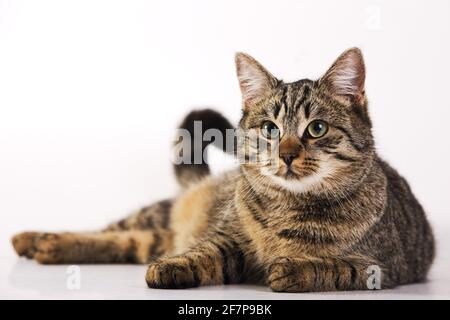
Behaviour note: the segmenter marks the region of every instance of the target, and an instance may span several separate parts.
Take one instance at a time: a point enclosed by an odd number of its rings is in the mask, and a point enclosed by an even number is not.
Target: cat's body
[[[413,195],[406,181],[393,169],[379,158],[374,149],[367,104],[360,79],[362,58],[358,49],[351,49],[342,55],[320,81],[304,80],[287,84],[277,80],[249,56],[241,55],[237,57],[238,73],[244,97],[244,114],[238,127],[247,130],[261,126],[261,122],[275,124],[280,135],[279,154],[284,161],[273,175],[261,175],[262,163],[244,163],[239,168],[216,177],[210,176],[207,164],[181,164],[175,166],[177,175],[185,190],[178,197],[152,205],[98,233],[74,234],[21,233],[12,241],[18,253],[45,263],[106,263],[117,262],[150,263],[146,278],[148,286],[159,288],[184,288],[193,286],[251,281],[268,284],[273,290],[293,292],[368,289],[368,278],[377,267],[381,272],[381,288],[388,288],[397,285],[425,280],[434,255],[434,243],[432,233],[422,208]],[[213,111],[206,110],[191,113],[182,124],[182,128],[192,131],[192,121],[203,120],[207,128],[216,127],[222,132],[231,127],[227,120]],[[303,134],[315,119],[320,119],[328,126],[321,136]],[[345,80],[336,77],[350,61],[352,68],[344,70]],[[347,76],[350,71],[356,72],[352,77]]]

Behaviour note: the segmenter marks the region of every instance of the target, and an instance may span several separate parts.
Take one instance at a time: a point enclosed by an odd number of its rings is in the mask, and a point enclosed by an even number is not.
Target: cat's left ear
[[[243,100],[243,107],[247,108],[269,93],[273,89],[277,86],[279,81],[257,61],[254,58],[247,54],[239,52],[235,55],[236,69]]]
[[[365,67],[362,53],[360,49],[356,48],[351,48],[342,53],[319,81],[320,86],[325,86],[332,96],[340,100],[351,100],[358,103],[362,103],[364,101],[365,93],[364,89],[365,83]]]

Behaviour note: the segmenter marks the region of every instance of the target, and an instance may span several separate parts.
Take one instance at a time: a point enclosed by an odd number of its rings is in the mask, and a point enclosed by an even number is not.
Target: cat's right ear
[[[279,81],[257,61],[249,55],[244,53],[237,52],[235,58],[237,74],[243,99],[243,107],[246,108],[254,104],[260,99],[277,86]]]

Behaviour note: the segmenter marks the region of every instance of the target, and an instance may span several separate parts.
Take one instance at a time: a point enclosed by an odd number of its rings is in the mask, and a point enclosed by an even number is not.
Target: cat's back
[[[387,179],[385,214],[375,228],[373,235],[377,238],[393,244],[392,249],[398,251],[405,261],[390,261],[388,255],[395,256],[384,250],[384,260],[391,263],[391,268],[399,268],[401,276],[400,282],[407,282],[423,280],[427,273],[434,256],[434,239],[431,228],[427,219],[423,208],[414,195],[407,181],[393,168],[385,161],[378,158],[377,163],[381,168]]]
[[[412,230],[409,227],[414,226],[418,227],[423,221],[427,222],[423,208],[413,193],[406,179],[399,174],[396,170],[385,161],[377,157],[377,162],[387,179],[387,194],[386,207],[387,213],[393,215],[396,222],[399,222],[399,226],[402,226],[402,223],[410,223],[414,225],[408,225],[408,230]],[[413,223],[417,221],[417,225]]]

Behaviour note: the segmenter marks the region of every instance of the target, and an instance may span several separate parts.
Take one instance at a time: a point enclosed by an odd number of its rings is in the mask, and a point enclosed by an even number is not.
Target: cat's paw
[[[36,251],[35,244],[36,239],[42,234],[38,232],[23,232],[13,236],[11,240],[14,248],[16,252],[19,256],[24,256],[28,258],[33,258]]]
[[[62,262],[63,248],[62,243],[63,245],[62,236],[54,233],[44,233],[35,239],[35,252],[34,257],[37,262],[44,264],[54,264]]]
[[[171,289],[180,289],[200,286],[200,282],[197,274],[194,268],[190,264],[188,259],[184,257],[173,257],[171,258],[161,259],[154,262],[149,265],[146,275],[146,282],[150,288]]]
[[[311,291],[311,284],[314,283],[314,271],[312,266],[307,264],[299,264],[298,262],[286,257],[282,257],[274,260],[268,270],[268,275],[267,282],[272,290],[278,292],[302,292]]]
[[[52,233],[30,232],[24,232],[15,235],[12,239],[12,243],[15,250],[19,256],[24,256],[31,259],[34,258],[39,262],[45,264],[56,263],[60,262],[61,251],[61,242],[60,235]]]

